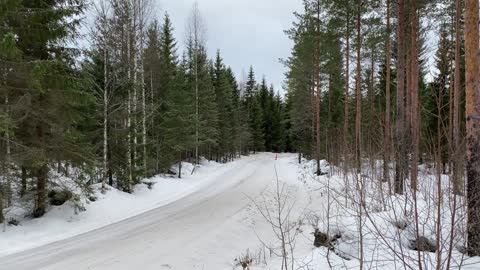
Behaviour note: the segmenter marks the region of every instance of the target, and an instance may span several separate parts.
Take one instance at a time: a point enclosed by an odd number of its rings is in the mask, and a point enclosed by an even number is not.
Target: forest
[[[83,172],[78,184],[87,190],[89,185],[99,182],[130,192],[132,186],[153,175],[167,172],[175,164],[183,160],[198,162],[200,156],[219,162],[227,162],[241,155],[261,151],[284,151],[291,148],[286,131],[288,115],[284,100],[263,77],[258,83],[252,66],[249,71],[247,80],[240,86],[232,71],[223,61],[220,51],[211,60],[207,55],[203,37],[202,19],[195,7],[190,20],[186,52],[180,53],[168,13],[163,16],[162,21],[146,19],[148,10],[154,3],[150,1],[118,1],[114,0],[93,6],[85,1],[10,1],[2,5],[2,113],[1,117],[2,181],[2,202],[8,207],[12,201],[12,190],[18,190],[20,198],[33,189],[35,194],[33,216],[40,217],[45,213],[50,171],[68,175],[69,169],[76,168]],[[66,46],[77,39],[81,21],[73,18],[81,16],[88,8],[96,10],[95,25],[90,35],[92,46],[88,52]],[[182,175],[181,166],[177,177]]]
[[[375,182],[391,196],[412,196],[414,205],[412,214],[416,221],[416,240],[420,240],[418,219],[417,192],[422,184],[421,167],[433,168],[437,180],[431,190],[432,196],[451,195],[454,206],[465,211],[443,213],[453,222],[466,222],[466,254],[480,257],[480,113],[479,0],[302,0],[303,9],[293,13],[291,28],[284,31],[293,44],[291,54],[279,61],[287,70],[282,90],[276,89],[250,65],[246,78],[240,78],[222,58],[221,47],[214,56],[207,53],[205,20],[195,3],[186,24],[187,34],[185,40],[174,35],[174,26],[168,13],[151,14],[156,1],[142,0],[105,0],[92,2],[84,0],[2,0],[0,11],[0,223],[7,222],[3,212],[17,201],[27,201],[32,205],[31,216],[38,219],[48,212],[50,194],[64,177],[74,177],[76,186],[88,197],[94,184],[100,184],[104,193],[110,186],[131,194],[137,184],[149,185],[148,179],[159,174],[173,174],[182,179],[182,160],[198,166],[203,159],[225,164],[245,156],[265,152],[298,154],[298,163],[313,160],[317,177],[331,173],[322,169],[322,159],[334,166],[358,194],[360,217],[365,210],[367,178]],[[86,11],[94,14],[94,23],[86,35],[80,33]],[[86,38],[91,46],[81,50],[76,42]],[[448,179],[445,187],[442,178],[446,175]]]

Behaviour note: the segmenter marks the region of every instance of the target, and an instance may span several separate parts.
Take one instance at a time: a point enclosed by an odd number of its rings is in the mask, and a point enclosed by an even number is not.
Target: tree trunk
[[[406,63],[405,72],[406,76],[405,95],[405,134],[406,138],[405,141],[406,153],[410,153],[412,149],[412,88],[412,61],[411,34],[412,27],[411,29],[412,20],[407,13],[405,36],[407,40],[405,42],[405,51]],[[406,178],[408,178],[408,164],[410,160],[409,158],[404,159],[406,163],[405,170]],[[407,12],[411,8],[408,0],[407,1]]]
[[[8,124],[6,126],[5,138],[6,140],[6,149],[5,170],[6,186],[2,188],[4,188],[4,196],[6,197],[7,207],[8,207],[12,205],[12,197],[11,176],[10,170],[11,162],[11,155],[10,128]],[[10,113],[8,93],[5,97],[5,101],[7,120],[8,118]]]
[[[199,108],[199,94],[198,83],[199,85],[198,78],[198,40],[195,38],[194,65],[195,71],[195,109],[196,109],[195,113],[196,117],[195,128],[195,165],[198,165],[199,161]],[[195,29],[195,37],[197,36],[197,29]]]
[[[362,107],[361,109],[362,103],[362,89],[361,66],[361,50],[362,42],[361,44],[362,39],[361,32],[361,12],[362,0],[359,0],[359,8],[357,16],[357,46],[356,81],[356,112],[355,135],[355,158],[357,173],[360,174],[361,172],[361,135]]]
[[[181,178],[182,166],[182,160],[180,155],[180,159],[178,167],[179,171],[178,172],[178,178],[180,179]]]
[[[140,78],[141,83],[142,97],[142,142],[143,150],[143,177],[148,177],[147,172],[148,174],[148,166],[147,161],[148,163],[147,148],[147,128],[146,123],[147,125],[146,106],[146,96],[145,81],[144,74],[143,63],[140,64],[141,70],[141,74],[140,72],[141,80]],[[142,36],[142,42],[141,42],[143,45],[143,38]],[[140,58],[143,59],[143,57]]]
[[[320,35],[321,31],[320,26],[321,28],[320,17],[320,3],[321,2],[317,1],[317,45],[315,51],[315,76],[314,74],[315,82],[315,93],[314,91],[315,99],[315,129],[316,147],[315,147],[317,170],[316,171],[317,176],[321,176],[320,159],[320,150],[321,144],[320,140],[321,136],[320,131],[320,116],[321,94],[321,76],[320,71],[321,73],[320,52],[321,48],[320,44],[321,40]]]
[[[405,0],[398,0],[398,12],[397,35],[398,44],[397,45],[398,54],[397,69],[397,87],[396,110],[396,122],[395,131],[396,139],[395,160],[396,158],[395,167],[395,193],[399,194],[403,194],[405,173],[405,160],[406,156],[405,145],[405,70],[406,72],[405,65]]]
[[[384,150],[383,155],[384,159],[383,166],[383,181],[390,183],[389,170],[389,166],[391,154],[391,77],[391,47],[390,34],[391,30],[390,17],[390,0],[387,0],[387,28],[386,51],[386,102],[385,119],[384,142]]]
[[[415,217],[415,234],[417,243],[418,243],[420,235],[418,207],[417,202],[418,169],[419,149],[420,134],[419,93],[419,76],[418,53],[418,34],[419,22],[417,4],[417,0],[411,0],[410,5],[410,17],[411,21],[410,42],[410,103],[410,116],[411,118],[410,123],[412,143],[412,156],[410,177],[413,194]],[[421,256],[421,252],[417,251],[418,262],[420,270],[423,269]]]
[[[21,197],[25,196],[27,189],[27,172],[26,167],[22,165],[21,168],[21,182],[20,197]]]
[[[126,122],[127,130],[127,167],[128,179],[127,183],[125,187],[127,191],[131,190],[130,186],[132,185],[133,181],[133,162],[132,155],[133,157],[132,140],[132,91],[131,87],[128,87],[127,104],[127,118]],[[132,78],[132,51],[131,36],[130,32],[132,31],[131,26],[131,18],[128,18],[126,38],[127,48],[126,57],[127,55],[127,71],[128,81],[131,82]]]
[[[373,157],[374,151],[373,144],[376,140],[373,138],[374,134],[373,130],[374,128],[374,116],[376,115],[375,104],[375,48],[376,47],[372,46],[370,54],[370,67],[371,73],[369,78],[368,96],[368,127],[366,131],[365,131],[367,138],[366,142],[368,143],[366,153],[369,157]],[[375,159],[371,158],[371,163]]]
[[[418,54],[418,29],[419,25],[418,18],[418,12],[416,4],[416,0],[412,0],[410,5],[411,13],[411,29],[410,36],[411,34],[410,42],[411,40],[410,57],[411,64],[410,71],[410,81],[411,113],[411,119],[410,123],[413,152],[412,151],[411,172],[411,186],[415,191],[417,187],[418,170],[419,148],[420,135],[419,104],[419,77]]]
[[[108,74],[107,70],[108,48],[106,33],[104,33],[105,44],[104,45],[104,80],[103,111],[103,171],[102,188],[102,192],[105,192],[106,184],[107,180],[108,162],[108,80],[107,78]],[[104,18],[104,31],[106,31],[106,18]]]
[[[480,256],[480,89],[479,56],[479,0],[466,0],[465,11],[465,33],[466,63],[466,122],[467,134],[466,138],[467,146],[467,182],[468,220],[468,252],[470,256]]]
[[[349,132],[349,104],[350,100],[349,96],[350,80],[350,28],[349,30],[350,22],[349,24],[350,16],[347,9],[346,20],[346,47],[345,82],[345,87],[344,110],[344,124],[343,131],[344,135],[343,139],[344,149],[344,170],[346,174],[347,168],[347,157],[349,153],[349,142],[348,138]]]
[[[45,214],[46,210],[46,199],[47,189],[46,191],[47,185],[48,172],[49,170],[47,164],[42,164],[39,168],[35,168],[35,175],[37,179],[37,191],[35,201],[35,208],[33,212],[33,217],[37,218],[42,216]]]
[[[358,213],[359,223],[360,225],[362,222],[362,215],[364,204],[363,194],[364,194],[362,177],[361,174],[361,168],[362,164],[361,159],[361,149],[362,139],[361,135],[362,131],[361,126],[362,128],[362,89],[361,66],[361,49],[362,45],[361,26],[363,0],[358,0],[357,27],[357,56],[356,79],[356,113],[355,136],[355,150],[357,177],[357,189],[359,193],[360,197],[360,202],[358,205],[359,209]],[[363,233],[361,224],[359,227],[359,258],[360,264],[359,269],[362,270],[364,267],[364,256]]]
[[[0,224],[4,222],[3,203],[3,188],[1,184],[0,186]]]
[[[448,132],[447,136],[448,146],[448,152],[447,159],[448,163],[449,173],[453,173],[453,168],[454,156],[454,143],[455,145],[453,132],[454,126],[453,128],[454,122],[454,93],[455,89],[454,87],[455,81],[454,74],[450,79],[449,99],[448,124]],[[452,174],[452,178],[453,180],[453,176]],[[454,71],[453,68],[452,71]]]
[[[142,141],[143,161],[142,159],[143,176],[144,178],[148,177],[148,169],[147,142],[147,129],[146,96],[145,78],[144,63],[144,57],[143,53],[144,49],[145,38],[144,33],[144,26],[146,22],[145,13],[145,2],[140,1],[138,5],[138,18],[139,22],[138,25],[139,36],[140,34],[139,41],[138,64],[140,72],[141,103],[142,123]]]
[[[132,63],[133,67],[132,69],[133,75],[133,79],[132,86],[133,84],[132,109],[133,114],[131,119],[132,123],[133,131],[132,138],[133,136],[132,156],[133,168],[135,173],[133,175],[133,184],[137,184],[137,161],[138,155],[137,151],[138,145],[138,123],[137,119],[138,115],[138,111],[137,107],[138,103],[138,97],[137,93],[138,83],[138,58],[137,45],[138,47],[137,38],[137,32],[139,28],[138,21],[138,11],[139,7],[137,1],[134,1],[133,8],[133,28],[131,32],[132,38],[131,42],[132,42],[131,50],[132,56]]]
[[[128,177],[127,190],[130,190],[130,185],[132,184],[133,180],[133,168],[132,163],[133,165],[132,156],[132,127],[131,120],[132,116],[131,103],[131,90],[129,87],[128,91],[127,110],[127,125],[126,123],[127,129],[127,165]]]
[[[461,85],[460,77],[461,77],[460,71],[461,55],[461,24],[462,4],[462,0],[456,0],[455,38],[455,67],[454,82],[453,105],[453,160],[452,164],[453,173],[452,177],[453,187],[453,192],[457,195],[463,194],[462,170],[462,154],[463,152],[460,146],[460,112],[459,114],[460,107]]]

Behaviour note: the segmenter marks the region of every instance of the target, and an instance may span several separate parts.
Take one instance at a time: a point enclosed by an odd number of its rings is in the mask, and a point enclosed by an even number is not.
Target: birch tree
[[[200,135],[199,131],[200,127],[199,94],[199,61],[201,50],[201,48],[205,48],[205,43],[206,27],[202,17],[198,6],[198,2],[195,2],[193,5],[189,18],[188,18],[186,30],[187,32],[187,45],[191,51],[192,64],[193,74],[193,83],[195,95],[195,164],[198,165],[199,159],[199,155]]]
[[[315,148],[316,169],[316,173],[318,176],[321,175],[320,158],[321,138],[320,127],[321,91],[322,87],[321,80],[322,79],[321,74],[321,22],[320,18],[321,14],[321,7],[320,2],[321,1],[317,0],[316,7],[316,15],[315,42],[314,57],[313,94],[314,101],[315,107],[313,111],[315,112],[315,120],[313,129],[315,134],[314,136],[315,140]]]
[[[386,80],[385,113],[384,141],[384,148],[385,146],[383,165],[383,182],[390,182],[390,170],[389,166],[391,155],[391,19],[390,21],[391,4],[390,0],[386,0],[386,40],[385,38],[386,46]]]
[[[109,21],[109,8],[108,3],[104,1],[100,1],[99,3],[94,6],[98,15],[97,22],[95,25],[97,27],[98,31],[94,29],[93,34],[97,39],[99,44],[96,46],[102,46],[103,56],[103,126],[103,136],[102,153],[103,151],[102,160],[103,165],[102,188],[102,192],[105,192],[106,188],[106,184],[108,179],[108,146],[109,148],[108,139],[108,127],[109,123],[108,119],[109,97],[109,90],[108,92],[109,84],[108,72],[109,58]]]

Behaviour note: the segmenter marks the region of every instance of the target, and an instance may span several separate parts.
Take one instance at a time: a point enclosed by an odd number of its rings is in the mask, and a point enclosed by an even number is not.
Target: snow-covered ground
[[[71,237],[83,233],[126,219],[179,200],[215,182],[218,176],[236,168],[241,164],[236,163],[222,164],[203,160],[201,166],[195,169],[195,174],[191,174],[193,167],[191,163],[183,163],[183,169],[182,180],[174,176],[156,176],[144,182],[154,182],[151,190],[144,184],[136,185],[132,194],[109,187],[105,194],[100,193],[101,185],[97,184],[92,187],[95,193],[96,201],[91,203],[87,198],[81,198],[85,211],[75,213],[74,204],[70,201],[61,206],[52,206],[43,218],[38,219],[24,218],[25,209],[17,208],[7,212],[7,220],[12,217],[21,222],[19,226],[9,226],[5,229],[2,225],[0,232],[0,256],[6,255]]]
[[[249,197],[255,198],[272,182],[274,175],[275,154],[260,154],[241,159],[227,164],[217,164],[205,165],[192,176],[187,176],[183,179],[159,179],[153,190],[141,189],[130,195],[111,190],[103,199],[99,193],[99,200],[88,205],[87,211],[75,216],[66,209],[62,209],[63,214],[53,208],[45,218],[27,222],[17,228],[10,228],[1,235],[0,242],[4,253],[11,253],[48,242],[57,241],[53,243],[0,258],[0,269],[135,269],[199,269],[230,267],[238,253],[252,246],[260,246],[257,238],[251,227],[245,225],[244,220],[251,202]],[[115,221],[120,221],[83,234],[78,234]],[[126,219],[137,211],[143,211],[153,209],[142,214]],[[110,211],[119,213],[108,217],[104,216]],[[293,166],[293,177],[297,169]],[[289,161],[292,155],[285,155]],[[292,168],[286,167],[286,172]]]
[[[254,260],[250,269],[282,269],[281,246],[276,222],[280,221],[287,240],[288,269],[359,269],[359,247],[363,247],[364,269],[418,269],[418,253],[407,248],[413,238],[414,227],[411,194],[404,196],[389,196],[386,184],[380,186],[373,170],[363,176],[365,206],[360,220],[355,178],[334,174],[327,162],[322,162],[322,171],[332,173],[320,177],[314,176],[314,162],[305,162],[299,167],[296,154],[275,154],[265,153],[246,157],[227,164],[205,163],[191,176],[189,165],[185,164],[186,171],[184,179],[161,177],[150,179],[156,183],[151,191],[143,185],[137,186],[133,194],[127,194],[111,188],[104,196],[97,190],[98,200],[85,206],[87,211],[75,215],[71,205],[53,207],[44,218],[23,221],[20,227],[8,227],[6,232],[0,234],[0,270],[87,269],[118,270],[127,269],[177,269],[181,270],[200,269],[242,269],[239,263],[247,255]],[[435,240],[436,213],[435,178],[423,167],[418,201],[420,230],[425,237]],[[460,208],[457,215],[451,265],[453,269],[463,261],[463,269],[480,269],[480,258],[468,258],[460,253],[464,240],[464,214]],[[441,246],[448,246],[451,225],[450,218],[451,200],[447,177],[442,176],[443,200],[441,209],[442,231]],[[336,235],[340,237],[330,248],[314,248],[312,231],[316,228],[332,237]],[[435,253],[420,252],[425,269],[432,269],[436,262]],[[444,248],[441,253],[444,265],[449,251]]]
[[[440,192],[438,192],[438,178],[435,174],[435,169],[424,165],[420,166],[419,180],[416,203],[408,183],[404,195],[390,195],[388,183],[382,183],[382,163],[365,164],[358,182],[355,174],[344,175],[339,168],[329,165],[323,160],[322,171],[327,174],[320,176],[314,175],[316,166],[314,161],[304,161],[298,168],[296,177],[286,176],[280,178],[296,191],[296,195],[290,194],[288,199],[302,206],[289,213],[292,221],[299,220],[302,225],[296,227],[300,232],[295,239],[292,251],[288,250],[287,264],[293,264],[287,268],[283,268],[281,259],[271,259],[266,266],[258,267],[251,269],[305,269],[311,270],[334,269],[360,269],[361,260],[365,269],[480,269],[480,257],[471,258],[465,255],[466,237],[466,226],[465,197],[456,195],[456,205],[448,175],[440,175]],[[316,228],[327,235],[333,240],[327,247],[313,248],[311,233]],[[412,250],[416,236],[416,228],[418,228],[418,238],[427,239],[432,245],[437,246],[437,251],[420,251]],[[456,208],[454,221],[452,221],[452,210]],[[415,203],[417,208],[418,218],[415,217]],[[281,246],[277,240],[276,247]]]

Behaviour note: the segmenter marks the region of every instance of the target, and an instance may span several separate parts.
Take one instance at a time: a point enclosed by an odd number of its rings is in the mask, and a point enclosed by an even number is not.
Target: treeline
[[[0,87],[0,158],[2,170],[0,176],[0,223],[4,220],[3,209],[12,205],[19,200],[33,203],[32,217],[40,217],[47,211],[47,193],[56,187],[63,178],[57,176],[71,176],[80,188],[88,191],[91,184],[101,183],[104,190],[108,184],[128,192],[133,192],[133,186],[154,175],[169,172],[173,165],[178,164],[178,177],[182,177],[181,161],[187,160],[197,164],[201,156],[219,162],[227,162],[241,155],[261,151],[280,151],[291,150],[291,143],[288,135],[289,123],[288,109],[281,96],[263,79],[258,84],[252,67],[247,80],[238,82],[231,68],[225,64],[219,50],[212,60],[207,54],[204,23],[197,6],[193,7],[187,26],[186,50],[180,52],[169,16],[165,14],[160,22],[155,19],[153,1],[114,0],[102,1],[90,7],[85,0],[30,1],[26,0],[8,0],[0,4],[0,70],[1,74]],[[95,11],[95,23],[89,36],[79,36],[80,19],[88,9]],[[71,45],[80,38],[91,40],[92,46],[86,52]]]
[[[357,189],[361,190],[363,177],[366,171],[376,170],[377,161],[383,160],[382,173],[372,176],[386,185],[391,194],[413,193],[415,199],[418,182],[418,165],[422,163],[434,164],[440,180],[442,174],[449,174],[454,197],[467,195],[469,219],[468,224],[469,255],[480,255],[480,221],[479,206],[480,199],[479,117],[480,103],[478,95],[478,46],[478,0],[375,0],[369,1],[335,0],[331,1],[315,0],[303,0],[303,10],[295,14],[295,21],[291,29],[285,31],[294,44],[291,56],[284,61],[288,69],[286,83],[287,91],[287,103],[291,110],[291,136],[295,150],[305,157],[317,160],[317,174],[321,175],[320,160],[324,158],[343,169],[345,174],[354,171]],[[430,52],[433,48],[437,50],[434,57]],[[440,192],[442,187],[438,179]],[[471,47],[469,54],[468,43]]]
[[[398,3],[394,1],[365,1],[359,10],[351,1],[304,1],[305,12],[295,14],[297,19],[293,27],[286,32],[295,43],[292,56],[285,61],[289,70],[287,76],[288,100],[292,105],[293,133],[299,151],[307,156],[325,158],[337,164],[341,162],[346,152],[355,156],[354,161],[364,156],[385,159],[387,164],[396,149],[393,144],[397,111],[397,67],[400,63],[398,56],[397,29],[392,22],[397,22]],[[414,130],[412,104],[415,96],[422,101],[417,113],[422,120],[419,126],[421,136],[419,146],[423,158],[434,159],[433,142],[440,140],[442,167],[444,174],[449,170],[448,163],[454,158],[448,142],[453,142],[454,105],[453,100],[455,71],[459,72],[459,100],[463,105],[465,100],[464,80],[465,72],[463,66],[455,70],[455,23],[455,6],[453,1],[444,1],[446,5],[439,5],[438,1],[423,1],[415,13],[439,14],[427,27],[420,28],[415,35],[414,42],[409,41],[402,44],[411,55],[405,55],[405,63],[409,63],[407,76],[404,80],[409,91],[417,85],[417,95],[409,93],[403,99],[409,116],[407,125],[410,133]],[[437,50],[432,62],[432,53],[427,54],[426,33],[439,36],[438,44],[427,44]],[[464,136],[465,116],[464,106],[458,105],[460,137]],[[412,83],[411,63],[416,59],[418,63],[415,84]],[[406,133],[404,145],[413,145],[412,137]],[[464,46],[460,44],[460,64],[464,63]],[[417,53],[411,56],[414,43]],[[405,35],[412,36],[410,26]],[[441,130],[436,129],[440,120]],[[313,106],[305,106],[308,102]]]

